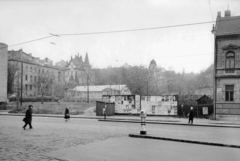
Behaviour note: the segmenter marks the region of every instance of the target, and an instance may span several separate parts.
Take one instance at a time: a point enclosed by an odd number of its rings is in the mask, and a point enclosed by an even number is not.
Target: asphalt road
[[[40,161],[61,160],[50,156],[45,155],[54,151],[72,147],[82,146],[86,145],[87,146],[97,142],[104,144],[104,141],[111,140],[110,138],[119,139],[126,137],[131,133],[139,133],[141,124],[131,123],[101,122],[95,119],[86,119],[72,118],[69,122],[65,122],[63,118],[39,117],[34,117],[32,125],[34,129],[30,130],[31,129],[23,130],[22,128],[23,124],[22,119],[24,117],[14,116],[0,116],[0,160],[15,160],[19,161],[24,160],[29,160],[33,161],[38,160]],[[148,134],[160,136],[191,139],[225,143],[232,144],[236,144],[240,145],[240,128],[224,128],[202,127],[186,126],[174,125],[150,124],[146,126]],[[235,155],[236,149],[229,149],[227,149]],[[172,142],[171,144],[180,145],[182,144],[179,143]],[[137,149],[139,145],[135,145]],[[185,151],[188,152],[188,147]],[[223,147],[222,151],[225,151]],[[158,140],[153,141],[157,142]]]

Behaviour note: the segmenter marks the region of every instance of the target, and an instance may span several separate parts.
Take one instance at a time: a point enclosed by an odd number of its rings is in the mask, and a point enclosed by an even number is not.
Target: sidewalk
[[[190,161],[211,161],[215,160],[220,161],[224,161],[229,160],[234,161],[238,161],[240,157],[239,149],[223,147],[209,146],[200,145],[194,144],[190,144],[168,141],[147,139],[143,139],[126,137],[121,137],[119,138],[112,138],[102,141],[96,142],[89,144],[85,145],[81,145],[74,147],[53,151],[45,155],[47,156],[64,160],[75,161],[83,160],[100,161],[143,161],[150,160],[148,161],[161,160],[167,160]]]
[[[213,120],[207,119],[194,118],[194,122],[192,125],[188,124],[188,118],[184,118],[157,116],[148,116],[146,119],[146,124],[161,124],[174,125],[193,126],[200,126],[217,127],[236,128],[240,128],[240,122],[228,121]],[[99,121],[114,122],[136,123],[140,124],[140,120],[141,121],[139,116],[123,115],[107,116],[105,120],[103,116],[93,116],[75,115],[71,115],[71,118],[88,119],[98,119]],[[10,116],[25,116],[25,114],[23,113],[10,113],[9,114],[7,110],[0,110],[0,117],[1,115]],[[63,115],[45,114],[33,114],[33,117],[52,117],[61,118],[65,117]]]

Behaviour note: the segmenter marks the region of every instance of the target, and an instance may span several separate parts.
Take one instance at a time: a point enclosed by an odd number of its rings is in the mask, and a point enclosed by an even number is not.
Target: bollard
[[[147,134],[146,125],[146,117],[147,115],[145,110],[141,110],[140,114],[141,120],[141,129],[140,134],[142,135],[146,135]]]
[[[106,115],[107,105],[105,102],[105,108],[104,106],[103,111],[104,119],[106,119]]]

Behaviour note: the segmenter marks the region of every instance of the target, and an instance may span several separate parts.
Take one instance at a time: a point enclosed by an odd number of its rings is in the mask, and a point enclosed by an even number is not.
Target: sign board
[[[217,92],[222,92],[222,88],[217,88]]]
[[[203,112],[202,110],[203,114],[204,115],[208,115],[208,107],[202,107]]]

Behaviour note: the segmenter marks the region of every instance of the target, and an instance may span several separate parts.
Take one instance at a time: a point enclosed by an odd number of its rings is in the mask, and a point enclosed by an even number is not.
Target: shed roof
[[[100,92],[108,88],[115,90],[120,90],[128,86],[124,85],[99,85],[97,86],[89,86],[89,91],[93,91],[98,92],[98,91]],[[71,89],[71,91],[87,91],[87,86],[76,86],[75,88]]]

